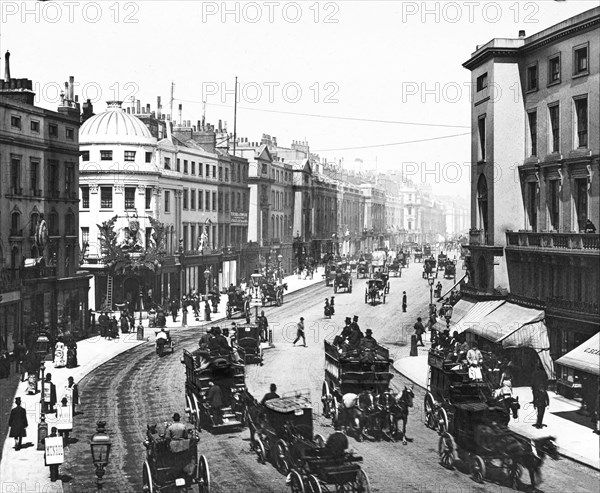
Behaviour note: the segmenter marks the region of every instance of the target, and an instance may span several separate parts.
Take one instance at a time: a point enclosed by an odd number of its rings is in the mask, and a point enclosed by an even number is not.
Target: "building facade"
[[[46,327],[55,335],[70,333],[79,338],[88,334],[90,329],[86,324],[88,276],[79,273],[78,222],[78,183],[79,153],[78,134],[80,122],[79,107],[74,94],[74,82],[72,76],[63,94],[57,112],[35,106],[31,80],[10,78],[9,56],[7,52],[5,78],[0,83],[0,171],[0,349],[12,351],[15,342],[24,342],[30,346],[37,335],[37,330]]]
[[[544,309],[552,359],[556,360],[583,343],[600,330],[599,290],[600,278],[600,236],[594,231],[599,219],[599,166],[600,8],[595,8],[528,37],[522,31],[517,39],[495,39],[478,48],[464,66],[471,70],[474,96],[472,110],[472,228],[470,234],[469,292],[479,295],[510,292],[509,296],[524,304]],[[586,376],[571,368],[557,365],[557,390],[572,393]],[[494,97],[493,89],[504,94],[514,94],[515,97]]]

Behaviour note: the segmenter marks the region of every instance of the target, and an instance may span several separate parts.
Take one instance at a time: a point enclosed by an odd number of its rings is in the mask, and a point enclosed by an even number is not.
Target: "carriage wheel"
[[[368,303],[368,293],[366,289],[365,292],[365,303]]]
[[[339,413],[337,401],[333,399],[331,410],[332,425],[335,431],[339,430],[340,426],[339,425]]]
[[[331,405],[332,397],[330,392],[328,383],[324,380],[322,387],[322,395],[321,399],[323,408],[323,412],[322,413],[325,418],[329,418],[331,414]]]
[[[210,473],[207,458],[203,455],[201,455],[198,460],[197,477],[198,485],[199,489],[199,493],[210,493]]]
[[[319,448],[324,448],[325,446],[325,441],[323,436],[319,434],[316,434],[314,437],[313,441],[315,445]]]
[[[321,487],[321,484],[318,478],[314,475],[309,475],[307,479],[307,493],[322,493],[323,491]]]
[[[456,459],[456,445],[453,438],[451,434],[445,432],[440,438],[438,447],[438,451],[440,459],[440,463],[445,467],[451,470]]]
[[[232,317],[232,311],[231,307],[228,302],[226,308],[226,315],[228,319],[231,319]]]
[[[284,440],[280,439],[276,445],[276,459],[277,463],[276,466],[280,473],[286,475],[290,473],[290,464],[288,461],[289,453],[289,449],[287,444]]]
[[[507,474],[510,482],[511,487],[518,490],[520,485],[520,480],[523,470],[520,464],[513,460],[513,459],[508,458],[504,464],[507,470]]]
[[[361,468],[357,473],[354,483],[354,488],[357,493],[370,493],[370,485],[368,477],[364,471]]]
[[[276,302],[277,302],[277,306],[281,306],[283,303],[283,293],[278,293],[278,294]]]
[[[384,290],[383,300],[383,304],[387,303],[386,302],[386,297],[385,292]]]
[[[295,470],[291,470],[290,475],[290,486],[292,493],[305,493],[304,484],[302,478],[299,473]]]
[[[428,427],[432,429],[436,429],[435,418],[434,420],[435,403],[434,399],[430,392],[427,392],[424,399],[424,404],[425,422]]]
[[[348,286],[348,293],[352,293],[352,281],[350,278]]]
[[[258,463],[265,464],[266,460],[266,453],[264,445],[261,439],[257,436],[256,436],[254,444],[254,447],[257,454]]]
[[[484,460],[480,456],[476,455],[472,457],[471,468],[471,473],[472,477],[476,482],[480,483],[484,483],[485,474],[486,470]]]
[[[192,411],[194,414],[194,422],[196,429],[200,430],[201,428],[201,424],[200,405],[197,396],[194,394],[192,394],[192,400],[193,402]]]
[[[153,493],[154,489],[153,486],[152,477],[149,465],[147,461],[144,462],[143,471],[143,484],[142,491],[145,493]]]
[[[438,422],[439,430],[440,434],[446,432],[448,432],[448,417],[446,412],[444,408],[443,407],[439,407],[437,411]]]

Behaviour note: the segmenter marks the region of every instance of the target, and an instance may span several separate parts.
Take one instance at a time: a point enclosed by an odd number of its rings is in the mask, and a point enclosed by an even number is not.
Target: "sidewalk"
[[[556,438],[560,454],[595,469],[600,471],[600,441],[598,435],[593,434],[593,428],[578,424],[559,415],[565,413],[575,413],[580,407],[580,403],[565,398],[553,392],[548,392],[550,404],[545,413],[543,422],[546,426],[540,430],[532,426],[536,421],[537,413],[532,404],[532,393],[530,387],[519,387],[514,389],[514,394],[518,396],[521,407],[518,420],[511,419],[509,426],[521,435],[530,438],[537,438],[550,435]],[[427,346],[419,349],[419,355],[415,357],[407,357],[401,358],[394,362],[394,367],[397,371],[420,387],[426,388],[428,367]],[[584,418],[589,421],[589,417]]]
[[[40,393],[33,395],[26,395],[27,382],[20,382],[11,401],[14,405],[14,397],[18,396],[22,397],[22,406],[26,409],[28,422],[27,436],[23,441],[23,448],[17,452],[14,448],[14,440],[8,437],[8,428],[0,431],[6,434],[0,465],[0,493],[23,493],[31,491],[42,491],[46,493],[63,492],[62,481],[50,482],[49,468],[44,465],[44,452],[37,450],[38,427],[40,411]],[[148,327],[148,318],[143,319],[144,333],[144,340],[137,342],[135,330],[128,334],[120,334],[120,339],[108,340],[97,336],[78,342],[77,349],[79,366],[75,368],[54,368],[53,362],[45,362],[45,373],[52,373],[52,382],[56,385],[57,399],[60,400],[69,376],[73,376],[75,381],[78,382],[96,368],[122,353],[149,341],[154,341],[154,329]],[[284,278],[283,282],[288,284],[288,289],[284,294],[284,304],[286,295],[302,290],[323,281],[321,268],[312,279],[300,279],[295,275]],[[187,327],[196,327],[217,323],[226,318],[227,295],[222,295],[217,313],[211,313],[211,322],[195,321],[190,308]],[[167,317],[167,327],[172,329],[181,327],[181,310],[174,324],[171,317]],[[253,306],[258,304],[260,312],[260,301],[253,300]],[[85,410],[84,399],[80,409]],[[82,440],[89,437],[73,437]],[[49,422],[49,429],[53,425]]]

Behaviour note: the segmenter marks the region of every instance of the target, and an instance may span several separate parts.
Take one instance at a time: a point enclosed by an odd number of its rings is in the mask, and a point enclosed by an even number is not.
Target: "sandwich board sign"
[[[64,461],[64,456],[63,437],[46,437],[45,442],[45,459],[47,465],[62,464]]]

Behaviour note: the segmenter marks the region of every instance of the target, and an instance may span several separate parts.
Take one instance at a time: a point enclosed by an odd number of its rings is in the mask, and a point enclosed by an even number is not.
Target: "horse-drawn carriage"
[[[379,279],[384,283],[385,289],[385,294],[389,294],[390,290],[389,272],[385,271],[378,270],[373,273],[373,278],[375,279]]]
[[[283,474],[287,475],[292,493],[303,493],[307,491],[317,493],[335,491],[366,493],[370,491],[368,479],[358,463],[362,458],[347,452],[348,444],[346,436],[342,433],[333,433],[326,442],[321,435],[313,434],[312,407],[308,392],[268,400],[262,405],[255,402],[249,414],[251,431],[251,447],[256,452],[260,463],[264,463],[268,460]]]
[[[287,283],[277,284],[272,281],[264,283],[261,287],[261,302],[263,307],[268,303],[273,304],[274,302],[277,306],[281,306],[283,303],[283,296],[284,290],[288,289]]]
[[[167,422],[163,425],[148,425],[147,437],[144,443],[146,450],[146,457],[143,467],[142,481],[143,485],[142,491],[150,493],[156,491],[191,491],[196,484],[200,493],[208,493],[210,489],[210,474],[207,460],[205,456],[198,453],[199,436],[193,427],[189,427],[186,431],[185,438],[179,439],[170,439],[168,435]]]
[[[345,289],[347,293],[352,293],[352,279],[350,270],[341,270],[340,268],[337,272],[333,282],[334,293],[336,293],[341,289]]]
[[[488,471],[494,470],[503,472],[511,487],[519,490],[521,486],[521,476],[524,467],[529,471],[531,487],[535,489],[536,482],[540,475],[540,470],[546,455],[558,460],[558,449],[553,437],[547,437],[531,440],[516,434],[504,425],[498,424],[503,418],[502,411],[480,402],[456,404],[453,418],[447,431],[442,432],[439,441],[438,451],[441,464],[447,468],[452,468],[456,465],[466,465],[475,481],[483,483]]]
[[[434,257],[429,257],[424,260],[423,265],[423,270],[422,275],[423,279],[427,279],[431,276],[438,277],[438,272],[436,266],[436,261]]]
[[[251,314],[250,311],[250,307],[251,295],[247,295],[245,292],[240,289],[236,289],[235,291],[228,291],[228,300],[226,306],[226,314],[228,319],[231,319],[234,313],[240,312],[241,316],[246,319],[246,323],[249,323]]]
[[[325,271],[323,275],[323,278],[324,276],[326,282],[326,286],[328,287],[333,283],[337,273],[338,267],[336,263],[332,262],[329,262],[325,267]]]
[[[155,330],[155,340],[156,354],[161,358],[165,353],[167,351],[172,354],[174,351],[174,344],[170,334],[170,329],[164,329],[159,330]],[[158,335],[162,333],[163,331],[166,337]]]
[[[445,265],[444,272],[444,278],[451,279],[455,278],[456,276],[456,260],[447,260]]]
[[[442,252],[438,255],[437,262],[437,269],[440,270],[444,270],[447,263],[447,262],[451,261],[448,257],[447,255]]]
[[[483,405],[489,408],[489,413],[495,415],[498,423],[505,425],[509,423],[511,410],[516,415],[518,402],[500,401],[494,397],[491,383],[487,380],[487,373],[481,373],[486,376],[483,382],[474,381],[470,379],[468,370],[462,362],[455,361],[451,349],[430,349],[428,356],[428,363],[427,392],[424,400],[425,422],[428,427],[438,430],[442,433],[449,430],[452,426],[457,406],[469,404]]]
[[[381,278],[376,278],[367,280],[365,290],[365,303],[368,303],[372,305],[378,304],[380,302],[385,304],[386,300],[386,290],[388,289],[387,284],[385,280]]]
[[[376,438],[387,437],[394,439],[401,434],[405,442],[406,421],[408,414],[408,408],[412,407],[413,389],[406,388],[396,396],[390,390],[390,380],[394,377],[390,371],[392,361],[389,356],[389,350],[380,344],[368,349],[340,347],[326,340],[324,344],[325,350],[325,374],[322,391],[323,416],[331,419],[335,428],[343,428],[361,441],[367,434]],[[398,423],[401,419],[404,423],[402,432],[399,434]]]
[[[225,432],[242,428],[242,409],[239,394],[245,391],[245,368],[243,363],[245,356],[241,348],[227,353],[199,349],[192,353],[184,349],[182,362],[185,366],[186,378],[185,388],[186,398],[186,409],[191,423],[195,425],[197,429],[205,429],[217,432]],[[220,390],[220,405],[214,407],[208,394],[209,390],[213,386],[218,386]]]
[[[420,264],[423,260],[423,249],[419,246],[415,246],[413,250],[414,260],[414,262],[419,262]]]
[[[235,340],[240,356],[243,356],[245,364],[254,363],[263,364],[263,349],[261,346],[261,330],[259,326],[255,324],[247,323],[245,324],[238,324],[231,329],[235,331]],[[243,351],[239,351],[240,347]]]
[[[401,277],[402,273],[403,264],[401,258],[397,256],[394,259],[388,266],[388,271],[389,275],[393,275],[395,277]]]
[[[357,265],[356,271],[357,279],[361,278],[365,278],[369,276],[370,268],[369,262],[366,260],[360,260]]]
[[[422,249],[424,257],[430,257],[432,254],[432,248],[430,244],[429,243],[425,243],[424,245],[423,243]]]

